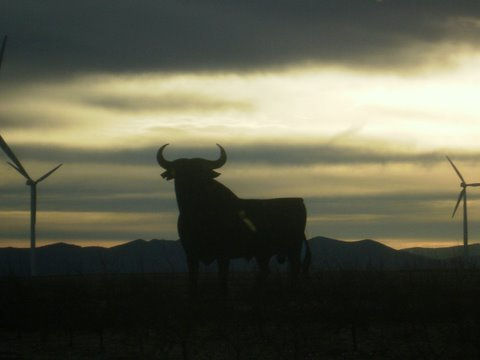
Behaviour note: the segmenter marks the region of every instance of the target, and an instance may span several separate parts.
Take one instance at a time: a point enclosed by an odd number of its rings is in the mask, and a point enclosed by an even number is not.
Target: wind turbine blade
[[[455,207],[453,212],[452,217],[453,218],[463,197],[465,196],[466,189],[463,189],[460,193]]]
[[[480,186],[480,183],[473,183],[469,184],[465,184],[468,186],[476,187]]]
[[[26,176],[27,178],[31,180],[31,179],[27,172],[22,165],[13,152],[9,147],[0,134],[0,146],[6,154],[9,157],[19,170],[21,170],[22,175]]]
[[[459,177],[462,181],[464,184],[465,182],[465,181],[461,174],[450,158],[447,156],[446,155],[447,160],[448,160]]]
[[[60,167],[64,164],[60,164],[42,176],[38,179],[37,178],[36,183],[38,183],[45,179],[49,176]]]
[[[22,170],[21,170],[13,164],[9,162],[6,162],[17,171],[28,180],[29,180],[29,179],[28,175],[22,172]]]
[[[1,69],[2,59],[3,61],[3,56],[6,45],[7,40],[7,36],[5,35],[3,40],[2,45],[0,52],[0,67]]]

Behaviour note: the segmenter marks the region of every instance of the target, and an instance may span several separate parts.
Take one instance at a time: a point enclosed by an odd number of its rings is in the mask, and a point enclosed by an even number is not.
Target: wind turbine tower
[[[480,186],[480,183],[469,183],[471,184],[466,183],[463,177],[459,171],[450,158],[446,156],[447,159],[450,163],[457,174],[461,181],[460,186],[462,189],[460,193],[452,215],[452,219],[453,218],[457,210],[460,203],[463,198],[463,227],[464,249],[464,258],[467,259],[468,257],[468,227],[467,204],[467,187],[476,187]]]
[[[4,140],[0,134],[0,146],[12,162],[6,162],[23,176],[27,180],[26,185],[30,186],[31,194],[31,219],[30,228],[31,232],[30,241],[31,252],[30,261],[30,267],[31,277],[36,275],[35,250],[36,246],[35,228],[36,222],[36,204],[37,194],[36,185],[45,179],[58,169],[62,164],[57,166],[36,180],[32,179],[27,172],[13,152]],[[3,40],[0,52],[0,69],[6,44],[7,36],[5,36]]]

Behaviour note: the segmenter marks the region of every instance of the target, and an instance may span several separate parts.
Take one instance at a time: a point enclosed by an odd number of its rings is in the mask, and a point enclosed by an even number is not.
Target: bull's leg
[[[288,256],[290,267],[290,277],[291,285],[294,286],[297,282],[300,271],[301,265],[301,248],[299,249],[293,249],[289,252]]]
[[[304,244],[305,242],[305,256],[302,263],[301,268],[302,266],[302,275],[307,278],[309,277],[309,269],[311,264],[311,260],[312,256],[310,247],[308,242],[304,234],[303,233],[302,239]]]
[[[187,262],[189,274],[189,292],[190,296],[195,296],[197,293],[198,275],[199,265],[199,261],[196,257],[187,255]]]
[[[229,264],[230,262],[228,258],[220,258],[217,260],[218,266],[218,270],[220,285],[220,289],[223,295],[226,295],[228,292],[228,284]]]

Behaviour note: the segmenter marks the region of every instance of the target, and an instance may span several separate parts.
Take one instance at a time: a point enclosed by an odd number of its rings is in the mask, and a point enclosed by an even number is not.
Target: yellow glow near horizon
[[[79,240],[83,232],[96,232],[100,241],[111,245],[134,240],[125,234],[137,233],[139,237],[145,237],[149,239],[153,237],[160,237],[164,234],[173,235],[176,231],[176,214],[169,212],[157,212],[153,213],[139,212],[127,212],[64,211],[39,211],[37,215],[37,244],[40,246],[61,241],[80,245],[84,242],[95,242],[91,234],[78,243],[74,240]],[[1,248],[6,240],[10,244],[17,244],[8,246],[29,247],[29,232],[28,224],[30,212],[26,211],[0,211],[0,217],[2,221],[0,225],[0,232],[5,233],[13,231],[24,234],[26,240],[12,239],[2,239]],[[65,233],[65,239],[51,238],[42,234],[48,231]],[[107,233],[109,234],[108,238],[115,236],[115,240],[108,241],[101,237]],[[150,236],[157,233],[157,236]]]

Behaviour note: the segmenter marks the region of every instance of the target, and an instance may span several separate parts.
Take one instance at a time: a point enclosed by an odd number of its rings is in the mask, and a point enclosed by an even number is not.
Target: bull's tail
[[[305,241],[305,249],[306,249],[304,258],[302,264],[302,273],[304,276],[308,276],[309,270],[311,263],[311,250],[308,241],[305,236],[304,243]]]

